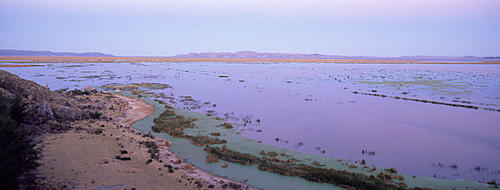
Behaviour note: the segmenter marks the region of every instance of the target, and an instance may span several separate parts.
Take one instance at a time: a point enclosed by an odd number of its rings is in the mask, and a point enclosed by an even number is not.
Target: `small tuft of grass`
[[[233,126],[231,123],[225,122],[219,126],[222,126],[226,128],[226,129],[230,129],[234,127]]]

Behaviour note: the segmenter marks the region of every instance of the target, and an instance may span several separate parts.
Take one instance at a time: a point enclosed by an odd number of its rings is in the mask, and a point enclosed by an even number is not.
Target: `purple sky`
[[[500,0],[406,0],[402,1],[384,0],[270,0],[182,0],[178,1],[160,0],[0,0],[0,49],[42,50],[80,52],[100,52],[123,56],[170,56],[182,53],[197,52],[232,52],[246,50],[262,52],[313,53],[340,55],[399,56],[410,55],[477,56],[500,56]]]

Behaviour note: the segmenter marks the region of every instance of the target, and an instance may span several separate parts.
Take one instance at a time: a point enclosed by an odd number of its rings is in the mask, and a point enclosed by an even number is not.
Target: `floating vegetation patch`
[[[303,164],[277,164],[265,161],[264,161],[259,164],[259,169],[288,176],[296,176],[311,181],[323,183],[330,183],[349,189],[404,189],[407,187],[405,183],[401,182],[403,178],[399,175],[392,175],[381,171],[377,176],[372,175],[368,176],[361,173],[349,172],[345,170],[336,170],[332,168],[321,168]]]
[[[43,66],[45,65],[0,65],[0,67],[32,67]]]
[[[439,162],[438,163],[434,163],[430,166],[432,166],[436,168],[447,169],[445,168],[457,169],[458,169],[458,168],[457,164],[453,164],[447,165],[443,163]]]
[[[225,145],[221,147],[223,148],[215,147],[210,147],[208,146],[204,149],[208,154],[207,158],[215,158],[220,159],[231,162],[247,165],[256,164],[261,162],[260,158],[249,154],[244,154],[230,149],[226,146]]]
[[[427,100],[411,98],[407,98],[395,96],[389,96],[382,94],[365,93],[361,92],[354,91],[353,93],[355,94],[359,94],[373,96],[381,97],[386,98],[386,97],[395,99],[399,99],[417,102],[428,103],[433,104],[450,106],[457,107],[473,109],[481,109],[491,111],[496,111],[500,112],[500,109],[488,108],[481,107],[470,105],[459,104],[442,102]],[[461,103],[465,103],[470,104],[473,102],[463,101],[459,101]]]
[[[211,132],[210,135],[215,136],[220,136],[221,135],[220,132]]]
[[[227,141],[223,139],[215,138],[211,138],[207,136],[196,135],[198,136],[185,135],[183,138],[190,140],[192,144],[197,145],[195,146],[200,146],[216,144],[222,144],[227,143]]]
[[[147,91],[145,90],[131,90],[131,92],[135,95],[139,94],[144,93]]]
[[[195,120],[193,119],[186,119],[184,116],[180,115],[168,116],[172,113],[168,112],[167,113],[163,112],[158,118],[154,119],[155,124],[152,128],[153,131],[158,133],[163,132],[175,137],[184,137],[184,129],[187,128],[193,128],[195,124],[191,122]]]
[[[233,125],[231,123],[225,122],[219,126],[222,126],[227,129],[229,129],[233,128]]]
[[[111,89],[112,89],[131,90],[142,88],[149,89],[160,89],[171,88],[171,86],[167,84],[157,83],[130,83],[132,84],[122,85],[104,85],[100,87],[104,88],[108,90]]]
[[[192,128],[196,125],[192,122],[198,120],[191,118],[186,119],[183,115],[177,115],[174,110],[168,109],[161,114],[158,118],[154,119],[155,124],[156,125],[152,127],[152,131],[160,133],[161,132],[167,133],[172,136],[186,139],[190,140],[191,143],[197,146],[211,145],[214,144],[223,144],[228,142],[224,139],[214,138],[210,138],[212,137],[197,135],[198,136],[186,135],[184,133],[185,128]],[[217,134],[220,136],[220,133]]]
[[[64,66],[59,66],[62,67],[66,67],[70,68],[77,67],[85,67],[82,65],[68,65]]]
[[[475,171],[480,172],[484,172],[488,171],[488,168],[480,166],[477,166],[472,169]]]
[[[375,155],[375,151],[370,151],[363,149],[361,150],[363,151],[361,151],[363,155],[365,154],[373,156]]]
[[[407,85],[423,85],[427,86],[436,85],[443,85],[443,83],[442,81],[434,80],[422,80],[420,81],[355,81],[356,83],[365,84],[383,84],[392,85],[396,86],[396,85],[400,86]]]
[[[171,86],[167,84],[157,83],[132,83],[132,85],[135,85],[141,87],[146,87],[152,89],[160,89],[171,88]]]
[[[99,78],[102,76],[96,75],[91,75],[87,76],[83,76],[78,78],[85,78],[92,79]]]
[[[261,151],[260,154],[260,155],[274,157],[278,156],[278,153],[274,152],[275,151],[270,151],[266,153],[265,151]]]
[[[381,172],[377,176],[372,175],[368,176],[362,173],[350,172],[343,170],[336,170],[332,168],[323,168],[321,164],[315,161],[312,164],[317,166],[305,164],[298,164],[288,161],[281,161],[277,158],[261,158],[248,154],[244,154],[230,149],[225,145],[221,147],[223,148],[206,146],[204,150],[208,153],[206,160],[208,162],[216,162],[220,160],[224,160],[230,162],[248,165],[254,164],[258,164],[258,169],[289,176],[296,176],[311,181],[323,183],[330,183],[349,189],[407,189],[407,185],[403,182],[404,178],[400,175],[396,175],[397,171],[393,168],[385,170],[389,173]],[[266,156],[275,156],[278,154],[274,152],[265,152],[263,151],[259,154]]]

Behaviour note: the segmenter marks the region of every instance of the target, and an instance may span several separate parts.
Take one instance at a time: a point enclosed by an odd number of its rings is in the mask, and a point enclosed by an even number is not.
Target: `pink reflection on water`
[[[193,110],[201,112],[213,111],[218,115],[237,123],[245,136],[267,143],[304,152],[355,161],[366,160],[367,164],[383,167],[396,167],[400,172],[415,175],[443,177],[450,179],[473,179],[487,181],[491,179],[500,179],[500,126],[500,112],[471,109],[402,100],[388,97],[394,96],[452,103],[471,101],[472,105],[500,109],[500,67],[495,65],[391,65],[369,64],[235,64],[209,63],[150,63],[146,65],[104,64],[80,68],[92,72],[88,73],[70,68],[38,67],[24,75],[42,84],[48,84],[55,89],[68,87],[115,83],[154,82],[170,84],[174,88],[162,91],[175,97],[188,95],[203,102],[211,102],[205,106]],[[102,73],[111,76],[104,79],[79,78]],[[354,91],[387,95],[387,98],[351,93]],[[16,74],[27,71],[17,68],[8,68]],[[487,167],[488,171],[474,171],[475,166]],[[66,80],[55,80],[56,75],[70,77]],[[374,151],[374,155],[362,154],[362,150]],[[400,85],[396,81],[419,82]],[[243,119],[253,121],[245,125]],[[427,81],[437,82],[428,86]],[[32,77],[41,73],[46,76]],[[221,79],[220,75],[230,76]],[[368,82],[380,82],[375,85]],[[449,166],[456,165],[456,169]]]
[[[254,122],[257,117],[262,121],[259,125],[241,126],[240,129],[246,131],[245,136],[260,140],[264,143],[273,144],[309,153],[350,159],[357,162],[364,158],[369,165],[399,168],[404,173],[418,175],[444,177],[451,179],[472,178],[479,180],[499,177],[494,172],[500,169],[500,164],[494,160],[500,157],[500,140],[496,139],[500,133],[498,112],[470,109],[385,98],[351,94],[353,90],[369,90],[374,87],[357,85],[351,78],[368,78],[379,73],[380,69],[396,69],[389,72],[394,75],[401,75],[400,79],[407,80],[413,75],[436,75],[454,82],[456,76],[468,70],[480,71],[482,69],[471,66],[399,65],[329,65],[325,64],[311,65],[280,65],[273,64],[269,65],[214,65],[206,69],[228,74],[231,79],[207,78],[204,84],[195,84],[184,81],[183,86],[189,86],[190,90],[184,89],[186,94],[196,94],[201,97],[205,97],[218,105],[215,109],[219,113],[234,113],[244,116],[252,116]],[[400,91],[394,91],[393,87],[378,86],[376,91],[402,96]],[[483,173],[471,170],[478,165],[488,167],[490,171],[488,177],[484,177]],[[418,92],[407,96],[412,97],[416,96],[425,99],[434,97],[424,93]],[[498,75],[487,67],[479,66],[487,69],[481,74],[490,73],[498,81]],[[453,95],[438,95],[450,100],[461,94]],[[493,102],[498,100],[485,99],[476,94],[473,98]],[[361,154],[361,150],[375,151],[374,155]],[[498,90],[498,86],[490,85],[484,90]],[[412,90],[425,92],[430,90],[408,88]],[[244,79],[244,83],[234,81]],[[233,122],[242,122],[234,118]],[[204,77],[196,76],[199,80]],[[213,89],[218,93],[211,93]],[[455,164],[457,169],[451,168]],[[192,89],[204,89],[199,91]]]

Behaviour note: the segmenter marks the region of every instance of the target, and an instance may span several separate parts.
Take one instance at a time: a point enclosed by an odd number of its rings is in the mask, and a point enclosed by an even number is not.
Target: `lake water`
[[[154,91],[173,98],[175,106],[196,112],[213,114],[235,123],[242,135],[263,143],[298,151],[327,157],[348,159],[352,162],[366,161],[367,165],[382,167],[394,167],[403,174],[450,179],[471,179],[484,182],[500,179],[500,65],[473,65],[383,64],[324,64],[302,63],[113,63],[55,64],[42,67],[2,68],[19,76],[48,86],[53,90],[65,88],[71,89],[112,84],[147,83],[153,82],[169,84],[173,87]],[[196,101],[186,100],[185,96],[190,96]]]

